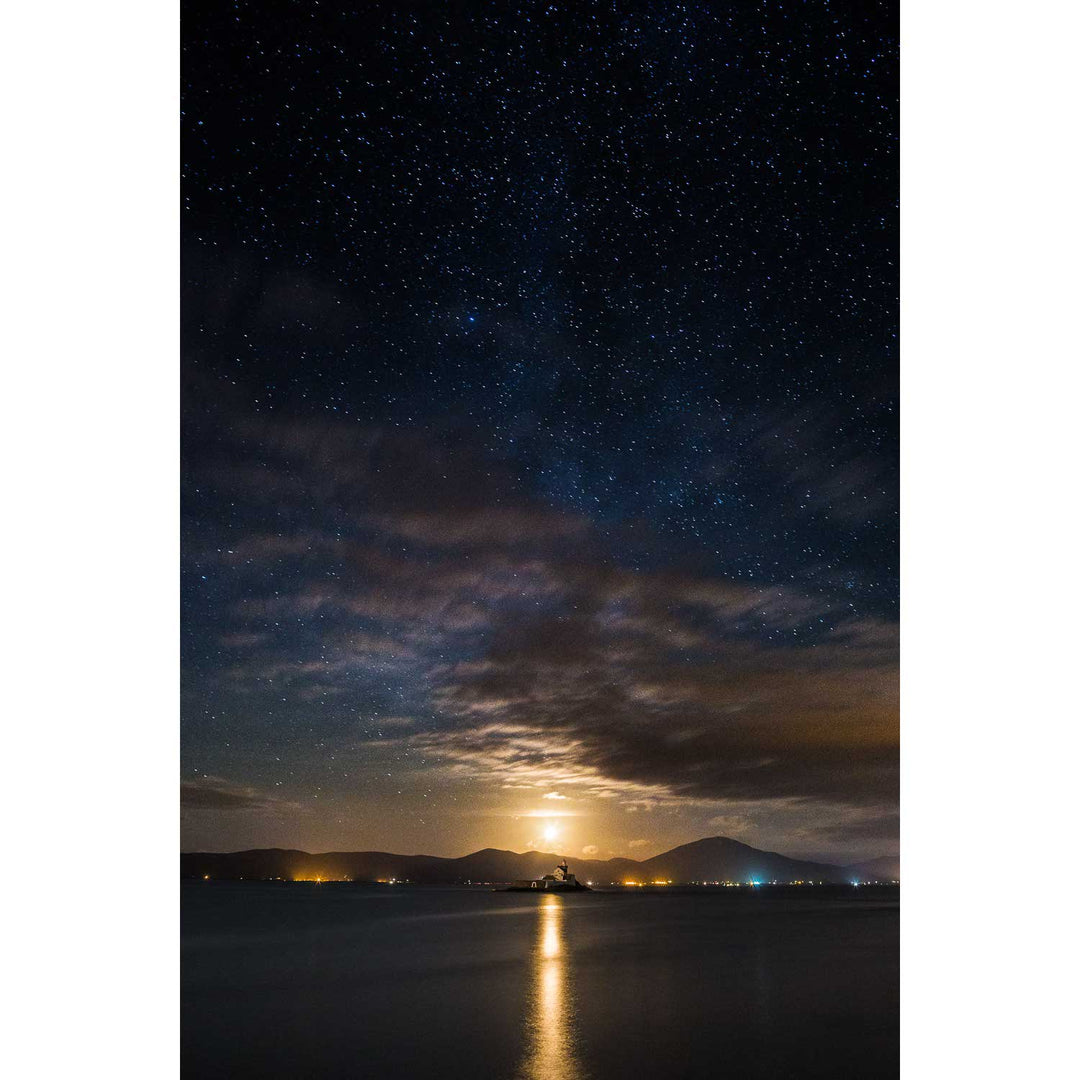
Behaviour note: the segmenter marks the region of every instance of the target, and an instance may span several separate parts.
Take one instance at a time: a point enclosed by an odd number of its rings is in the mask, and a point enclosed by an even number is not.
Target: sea
[[[373,1078],[527,1080],[666,1080],[670,1078],[875,1078],[899,1075],[899,886],[628,888],[568,894],[506,893],[482,888],[194,881],[181,883],[181,1073],[185,1077]]]

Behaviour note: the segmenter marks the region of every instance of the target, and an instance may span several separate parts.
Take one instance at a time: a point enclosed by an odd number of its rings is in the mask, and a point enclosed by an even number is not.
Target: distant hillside
[[[308,879],[373,881],[395,879],[424,884],[458,884],[468,882],[504,883],[519,879],[535,878],[551,871],[563,856],[533,851],[522,853],[487,848],[459,858],[372,852],[330,852],[317,854],[285,849],[260,849],[229,853],[181,853],[181,876],[186,878],[239,879]],[[570,859],[571,868],[579,878],[600,884],[660,880],[682,883],[709,881],[804,881],[899,880],[898,860],[886,858],[847,867],[792,859],[777,853],[762,851],[729,838],[713,837],[690,843],[644,861],[626,859],[598,860]]]
[[[794,881],[798,880],[831,881],[843,880],[841,868],[834,865],[797,860],[772,852],[762,851],[727,837],[712,837],[683,845],[641,863],[644,876],[679,882],[702,881]]]
[[[850,880],[865,881],[900,881],[900,861],[899,856],[885,856],[861,863],[852,864],[843,868]]]

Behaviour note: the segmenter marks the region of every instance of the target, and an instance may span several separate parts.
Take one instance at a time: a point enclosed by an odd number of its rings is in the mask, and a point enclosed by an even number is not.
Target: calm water
[[[794,1077],[872,1078],[898,1075],[898,888],[620,892],[541,896],[472,890],[196,882],[182,884],[182,1064],[185,1077],[392,1078],[567,1080]]]

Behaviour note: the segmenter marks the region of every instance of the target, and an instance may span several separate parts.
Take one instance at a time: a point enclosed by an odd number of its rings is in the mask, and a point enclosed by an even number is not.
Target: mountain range
[[[422,884],[504,883],[516,880],[537,878],[552,871],[563,856],[535,851],[520,853],[489,848],[456,858],[368,851],[312,854],[297,850],[272,848],[225,853],[181,853],[181,877],[223,879],[348,880],[370,882],[392,879]],[[900,880],[899,857],[885,857],[847,866],[801,860],[757,849],[730,838],[718,836],[695,841],[642,861],[625,858],[605,860],[575,859],[570,867],[577,877],[599,885],[657,881],[678,882],[818,881],[830,883]]]

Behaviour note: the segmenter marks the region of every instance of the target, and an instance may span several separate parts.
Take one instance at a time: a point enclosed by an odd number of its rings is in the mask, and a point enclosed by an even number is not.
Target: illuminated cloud
[[[343,524],[334,534],[312,527],[235,538],[226,553],[240,575],[261,562],[288,569],[283,586],[261,594],[247,585],[223,601],[231,624],[219,634],[229,662],[218,673],[225,690],[268,699],[276,707],[334,706],[364,717],[347,725],[356,749],[369,737],[401,754],[411,773],[523,792],[550,803],[582,798],[624,813],[693,809],[717,830],[746,837],[771,822],[802,843],[821,845],[888,835],[895,825],[898,763],[898,631],[894,621],[851,613],[850,605],[830,593],[773,584],[757,585],[665,564],[635,569],[621,564],[613,545],[577,515],[561,514],[512,498],[498,476],[481,484],[462,474],[462,462],[415,436],[292,425],[252,425],[271,464],[254,498],[278,499],[283,485],[271,478],[282,470],[341,507]],[[190,797],[225,807],[258,801],[256,795],[203,788]],[[408,484],[388,482],[384,457],[393,460]],[[523,807],[516,816],[541,816]]]

